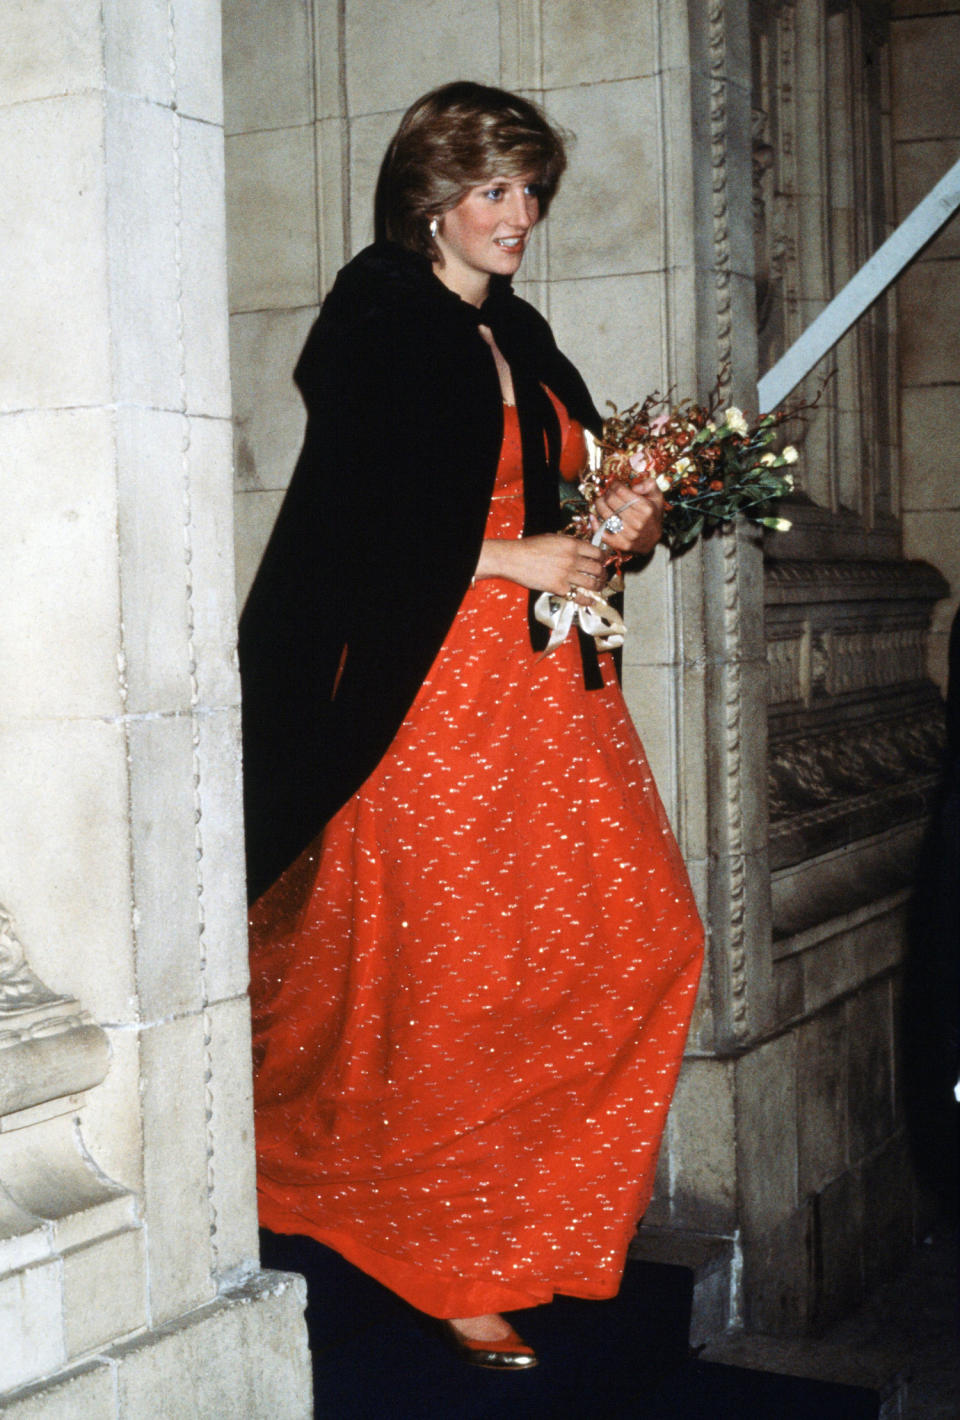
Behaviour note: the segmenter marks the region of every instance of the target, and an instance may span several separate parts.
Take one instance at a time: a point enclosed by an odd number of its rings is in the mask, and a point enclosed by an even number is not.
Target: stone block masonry
[[[46,1],[12,8],[0,60],[0,187],[13,196],[0,236],[9,317],[0,333],[0,515],[6,534],[0,629],[4,674],[0,697],[0,1220],[0,1410],[7,1415],[115,1419],[310,1416],[311,1386],[300,1280],[258,1271],[250,1075],[232,542],[231,448],[219,5],[200,0]]]

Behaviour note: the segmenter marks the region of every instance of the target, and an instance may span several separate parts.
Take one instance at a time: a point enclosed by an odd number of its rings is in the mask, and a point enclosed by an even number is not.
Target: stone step
[[[606,1416],[602,1420],[626,1420],[626,1415],[641,1420],[881,1420],[881,1406],[875,1391],[862,1387],[692,1359],[683,1369],[668,1376],[646,1393],[634,1411]]]
[[[557,1297],[551,1305],[513,1313],[513,1321],[538,1352],[541,1364],[529,1374],[506,1376],[465,1366],[420,1315],[333,1253],[310,1240],[262,1234],[263,1250],[271,1265],[303,1270],[308,1280],[307,1320],[313,1355],[316,1415],[347,1420],[575,1420],[803,1420],[879,1420],[878,1396],[866,1387],[692,1358],[687,1341],[695,1270],[703,1283],[726,1274],[726,1264],[711,1262],[710,1250],[688,1244],[688,1266],[630,1258],[619,1295],[603,1302]]]
[[[736,1331],[703,1347],[697,1360],[743,1370],[853,1388],[877,1396],[877,1420],[899,1420],[908,1414],[906,1406],[910,1376],[908,1357],[886,1347],[847,1346],[816,1338],[781,1338]]]
[[[734,1242],[731,1238],[655,1226],[642,1226],[630,1248],[630,1257],[658,1265],[672,1265],[686,1268],[693,1276],[692,1311],[689,1340],[692,1348],[697,1349],[726,1335],[736,1323],[734,1286],[736,1255]]]

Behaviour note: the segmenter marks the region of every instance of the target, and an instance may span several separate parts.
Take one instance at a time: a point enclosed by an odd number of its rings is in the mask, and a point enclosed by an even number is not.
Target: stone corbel
[[[9,913],[0,903],[0,1117],[2,1130],[9,1116],[71,1098],[102,1082],[110,1065],[107,1036],[73,998],[61,996],[47,987],[29,967]]]
[[[107,1034],[74,999],[49,989],[30,967],[8,911],[0,904],[0,1315],[4,1316],[0,1363],[0,1393],[28,1384],[59,1369],[116,1336],[140,1329],[146,1322],[146,1281],[142,1225],[136,1195],[104,1175],[85,1148],[80,1118],[86,1092],[103,1082],[111,1062]],[[91,1277],[121,1275],[125,1284],[98,1291],[96,1306],[91,1301]]]

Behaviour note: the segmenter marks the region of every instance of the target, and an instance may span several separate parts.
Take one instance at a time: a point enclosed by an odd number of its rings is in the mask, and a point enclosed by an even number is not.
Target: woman
[[[385,158],[377,194],[378,240],[340,272],[295,371],[309,414],[304,450],[241,623],[246,775],[261,1222],[278,1233],[304,1233],[331,1246],[425,1312],[446,1320],[468,1361],[519,1370],[536,1360],[499,1312],[548,1302],[556,1291],[593,1298],[616,1293],[629,1240],[651,1190],[657,1150],[693,1004],[702,937],[685,872],[606,655],[582,634],[543,657],[547,634],[530,613],[539,592],[582,599],[602,586],[610,553],[649,553],[659,537],[662,503],[654,484],[613,487],[598,505],[606,544],[600,549],[560,534],[559,474],[575,478],[584,461],[583,430],[601,423],[580,376],[556,347],[547,323],[509,288],[537,222],[545,216],[565,165],[563,142],[535,106],[501,91],[461,81],[426,95],[407,112]]]

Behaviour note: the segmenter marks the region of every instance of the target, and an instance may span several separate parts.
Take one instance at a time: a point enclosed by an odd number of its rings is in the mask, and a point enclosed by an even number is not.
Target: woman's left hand
[[[663,496],[653,479],[646,479],[631,486],[615,481],[595,502],[594,532],[600,530],[604,521],[613,516],[619,517],[623,524],[621,532],[603,531],[603,545],[614,551],[629,555],[646,554],[653,550],[661,535],[663,516]]]

